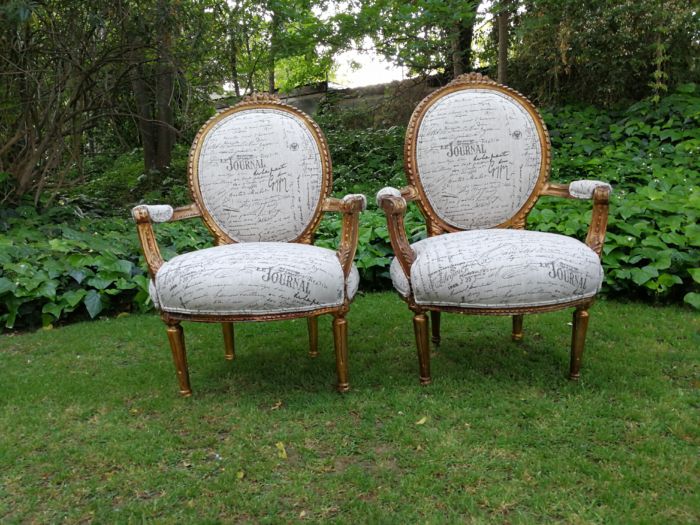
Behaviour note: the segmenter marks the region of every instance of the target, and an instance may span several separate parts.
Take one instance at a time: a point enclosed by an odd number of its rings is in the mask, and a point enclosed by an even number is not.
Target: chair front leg
[[[313,358],[318,357],[319,354],[318,349],[318,316],[307,317],[307,324],[309,340],[309,356]]]
[[[225,350],[225,360],[234,360],[235,356],[234,330],[232,322],[222,322],[222,328],[224,340]]]
[[[573,314],[573,320],[571,349],[570,366],[570,380],[578,380],[580,376],[580,370],[589,318],[587,307],[578,307]]]
[[[521,341],[523,338],[523,321],[524,315],[512,315],[512,340],[517,341]]]
[[[431,323],[432,337],[432,341],[435,345],[439,345],[441,341],[440,331],[441,313],[440,311],[431,311]]]
[[[350,388],[348,380],[348,366],[347,361],[348,357],[347,334],[347,321],[344,316],[344,313],[335,314],[333,322],[334,343],[336,359],[336,366],[338,382],[336,387],[339,392],[347,392]]]
[[[180,388],[180,394],[184,397],[188,397],[192,395],[189,377],[185,346],[183,329],[178,321],[165,321],[168,326],[167,333],[170,344],[179,384]]]
[[[431,383],[430,364],[430,353],[428,333],[429,329],[428,324],[428,319],[424,312],[416,310],[413,319],[415,337],[416,341],[419,364],[420,384],[427,385]]]

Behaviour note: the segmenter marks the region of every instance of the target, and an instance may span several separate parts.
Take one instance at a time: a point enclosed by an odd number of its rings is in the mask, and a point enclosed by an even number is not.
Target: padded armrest
[[[167,222],[172,219],[174,212],[173,206],[167,205],[147,205],[143,204],[137,206],[132,209],[132,216],[137,220],[137,211],[144,210],[152,222],[157,223]]]
[[[403,198],[400,190],[396,188],[392,187],[384,187],[377,192],[376,198],[376,202],[378,207],[382,207],[381,201],[386,197],[394,197]]]
[[[351,205],[356,202],[361,201],[360,209],[356,211],[365,211],[367,207],[367,197],[363,194],[347,194],[341,199],[344,205]]]
[[[612,193],[612,186],[605,182],[594,180],[578,180],[570,183],[568,189],[570,196],[577,199],[592,199],[595,190],[600,187],[607,188],[610,193]]]

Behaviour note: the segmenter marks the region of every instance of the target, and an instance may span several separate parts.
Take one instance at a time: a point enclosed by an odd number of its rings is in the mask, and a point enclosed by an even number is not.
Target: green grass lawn
[[[443,343],[432,359],[433,386],[419,387],[410,311],[393,293],[359,296],[349,314],[351,393],[336,394],[330,317],[320,318],[320,358],[308,358],[305,320],[236,325],[237,359],[225,362],[219,325],[185,323],[194,397],[180,398],[163,322],[155,315],[137,315],[0,338],[0,522],[239,522],[284,523],[297,521],[355,523],[692,523],[700,518],[700,319],[689,310],[599,301],[592,310],[581,382],[567,381],[570,311],[525,317],[525,341],[511,342],[509,318],[443,315]]]

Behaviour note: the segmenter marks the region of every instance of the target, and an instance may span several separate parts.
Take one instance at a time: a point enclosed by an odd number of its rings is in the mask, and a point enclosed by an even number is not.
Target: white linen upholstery
[[[206,315],[259,315],[309,311],[342,305],[346,294],[346,283],[340,262],[334,251],[314,246],[292,243],[267,242],[224,245],[179,255],[164,264],[156,274],[153,302],[165,312]],[[359,282],[358,270],[354,266],[347,282],[347,295],[350,300],[356,292]]]
[[[523,230],[492,229],[450,233],[424,239],[412,244],[417,259],[412,263],[410,284],[417,304],[470,308],[495,308],[555,305],[594,296],[602,283],[603,274],[598,255],[586,245],[575,239],[561,235]],[[409,295],[409,283],[395,258],[389,269],[394,286],[403,296]]]
[[[155,284],[153,281],[153,279],[149,279],[148,292],[154,307],[155,308],[159,310],[160,306],[157,293],[156,292]]]
[[[527,201],[538,180],[543,157],[535,120],[520,103],[505,93],[484,89],[470,89],[453,92],[440,98],[425,113],[418,129],[416,147],[416,168],[426,196],[433,210],[446,222],[460,229],[473,229],[494,227],[511,218]]]
[[[391,187],[384,187],[377,192],[376,197],[376,202],[378,207],[381,207],[381,201],[383,197],[388,196],[398,197],[402,197],[401,192],[397,188]]]
[[[303,120],[290,112],[277,109],[256,108],[236,112],[218,122],[204,138],[198,164],[199,187],[205,207],[216,224],[231,238],[240,242],[271,241],[292,241],[301,234],[312,219],[321,197],[322,178],[323,174],[321,153],[312,133]]]
[[[346,203],[353,200],[357,198],[359,198],[362,200],[362,204],[361,211],[365,211],[367,207],[367,197],[363,194],[346,194],[341,200],[345,203]]]
[[[172,218],[174,211],[171,205],[148,205],[144,204],[136,206],[132,210],[132,216],[134,216],[135,212],[140,209],[146,209],[152,222],[156,223],[160,223],[169,221]]]
[[[573,197],[579,199],[588,199],[592,198],[595,189],[599,187],[607,188],[612,193],[612,186],[609,184],[601,181],[593,180],[577,180],[579,181],[574,181],[569,184],[569,194]]]

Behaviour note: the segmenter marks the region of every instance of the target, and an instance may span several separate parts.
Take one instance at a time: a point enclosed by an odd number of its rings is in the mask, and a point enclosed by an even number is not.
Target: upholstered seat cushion
[[[357,291],[359,276],[354,265],[346,284],[342,268],[335,252],[325,248],[293,243],[271,242],[253,242],[209,248],[177,256],[164,264],[156,274],[155,285],[151,287],[151,295],[155,305],[165,312],[206,315],[259,315],[309,311],[341,305],[347,295],[351,300]]]
[[[521,230],[491,229],[451,233],[424,239],[412,245],[417,257],[411,267],[410,284],[397,260],[393,261],[390,270],[394,286],[403,296],[408,296],[412,287],[416,304],[470,308],[530,307],[560,304],[594,296],[600,287],[603,276],[602,268],[597,254],[580,241],[563,235]]]

